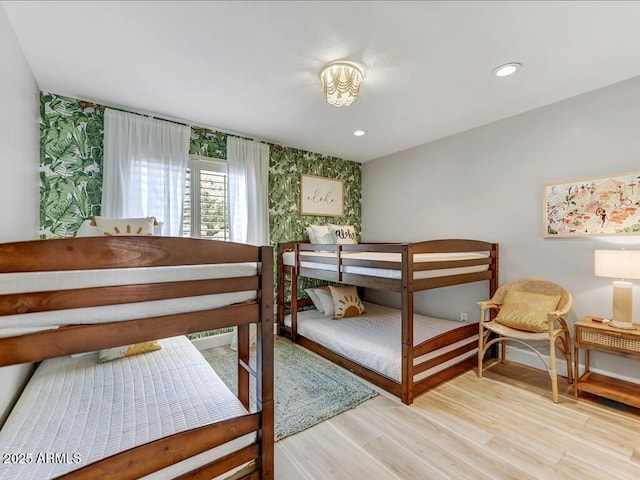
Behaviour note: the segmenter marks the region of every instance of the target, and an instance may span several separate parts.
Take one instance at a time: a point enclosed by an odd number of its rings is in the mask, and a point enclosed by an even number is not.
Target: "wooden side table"
[[[640,359],[640,327],[630,330],[615,328],[606,323],[596,322],[589,317],[584,317],[575,324],[574,369],[575,373],[574,394],[577,399],[580,391],[586,392],[640,408],[640,385],[596,373],[590,371],[589,356],[591,349],[625,357]],[[585,370],[581,377],[579,370],[579,355],[580,349],[584,349],[584,360]]]

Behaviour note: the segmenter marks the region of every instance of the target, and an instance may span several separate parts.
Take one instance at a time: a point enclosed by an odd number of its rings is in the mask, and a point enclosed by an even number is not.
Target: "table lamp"
[[[640,279],[640,250],[595,250],[595,275],[601,277],[618,278],[619,280],[613,282],[613,313],[611,325],[618,328],[634,328],[632,310],[632,283],[626,280],[633,279]]]

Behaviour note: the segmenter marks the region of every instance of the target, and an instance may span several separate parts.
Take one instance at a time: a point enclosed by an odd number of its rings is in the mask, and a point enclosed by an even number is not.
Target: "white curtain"
[[[116,218],[143,217],[154,216],[159,221],[164,222],[163,235],[181,236],[184,194],[189,149],[190,127],[120,111],[106,109],[104,131],[104,160],[103,173],[102,216]]]
[[[261,143],[229,136],[227,140],[227,155],[229,188],[230,240],[235,242],[259,245],[265,245],[269,243],[268,214],[268,193],[269,146]]]
[[[268,214],[268,185],[269,145],[229,136],[227,140],[227,155],[229,190],[230,241],[260,245],[267,245],[269,241]],[[250,344],[254,344],[257,336],[255,325],[252,323],[250,331]],[[230,349],[237,350],[237,332],[234,328],[234,334]]]

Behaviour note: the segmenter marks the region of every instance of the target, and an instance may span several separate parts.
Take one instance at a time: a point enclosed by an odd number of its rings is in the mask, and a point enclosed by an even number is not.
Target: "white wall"
[[[0,78],[0,158],[0,242],[35,239],[38,235],[39,213],[39,91],[29,67],[24,57],[6,17],[4,10],[0,5],[0,62],[3,72]],[[10,367],[0,368],[0,425],[4,421],[7,408],[13,401],[31,370],[31,365],[21,365]]]
[[[611,316],[611,281],[593,276],[593,253],[595,249],[623,244],[640,249],[640,236],[562,238],[544,239],[542,227],[542,193],[544,184],[636,171],[640,171],[640,77],[621,83],[367,163],[363,164],[363,240],[368,241],[396,241],[409,242],[440,238],[470,238],[500,243],[500,283],[523,277],[546,278],[568,288],[575,298],[569,319],[571,323],[586,315]],[[452,287],[420,293],[416,302],[416,311],[458,320],[461,311],[476,319],[478,312],[474,302],[488,296],[488,281],[481,284]],[[592,367],[640,382],[638,363],[630,360],[593,354]],[[398,300],[390,295],[367,292],[368,297],[396,305]],[[640,321],[640,286],[634,286],[634,306],[636,321]],[[424,112],[436,116],[438,112]]]

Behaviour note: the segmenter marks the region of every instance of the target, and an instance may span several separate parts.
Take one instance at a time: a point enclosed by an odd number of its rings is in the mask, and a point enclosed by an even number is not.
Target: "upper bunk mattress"
[[[160,340],[161,350],[99,364],[95,354],[79,358],[61,357],[42,361],[0,432],[0,451],[13,456],[0,464],[0,479],[45,479],[52,478],[127,449],[179,432],[246,414],[246,410],[193,345],[185,336]],[[253,434],[236,439],[245,446],[256,438]]]
[[[414,255],[414,263],[447,261],[489,258],[489,252],[455,252],[453,253],[427,253]],[[422,279],[487,271],[489,264],[482,265],[418,271],[414,272],[414,279]],[[401,269],[389,269],[342,265],[342,272],[346,273],[392,279],[401,279]],[[342,252],[341,258],[363,260],[394,262],[400,264],[402,257],[400,253],[373,252]],[[325,270],[336,270],[336,264],[311,262],[306,260],[299,263],[301,267]],[[324,258],[336,258],[336,252],[305,251],[304,255],[314,256]],[[295,266],[295,251],[286,251],[283,256],[284,265]]]
[[[402,355],[402,336],[400,311],[396,309],[364,301],[365,311],[363,315],[335,320],[320,313],[315,309],[297,312],[297,330],[299,334],[361,365],[377,372],[399,383],[401,382]],[[468,324],[418,314],[414,314],[414,347],[426,340],[459,328]],[[417,381],[460,361],[464,358],[477,355],[477,348],[413,377]],[[414,359],[414,365],[469,343],[469,338],[446,346]],[[285,326],[291,327],[291,315],[286,315]]]
[[[0,290],[4,294],[124,285],[148,284],[176,281],[245,277],[255,276],[257,272],[257,263],[242,263],[163,267],[135,268],[71,271],[12,273],[0,274]],[[64,324],[88,324],[138,319],[158,315],[166,315],[198,310],[218,308],[255,299],[256,291],[241,291],[208,295],[115,305],[64,310]],[[61,323],[61,311],[48,311],[0,316],[0,337],[9,337],[46,329],[57,328]]]

